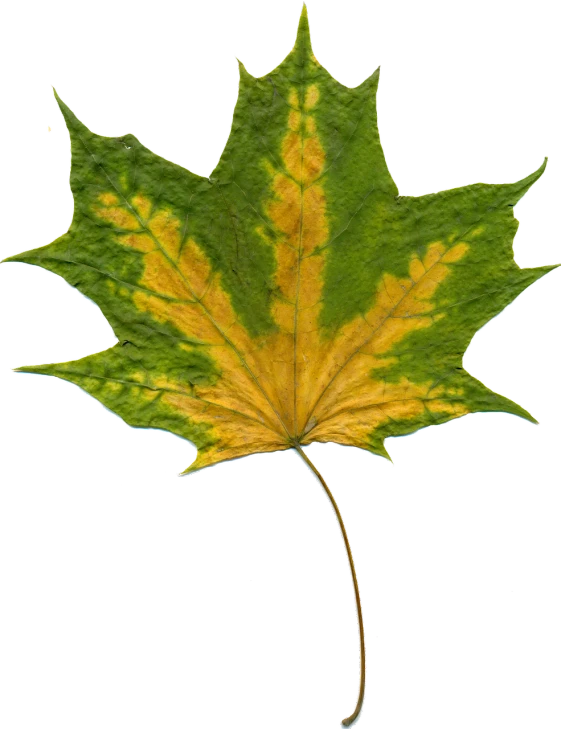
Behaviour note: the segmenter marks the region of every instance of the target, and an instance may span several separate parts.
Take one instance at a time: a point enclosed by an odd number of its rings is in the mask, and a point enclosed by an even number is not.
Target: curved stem
[[[356,707],[353,713],[347,718],[342,721],[343,726],[350,726],[358,716],[361,710],[364,697],[365,685],[365,646],[363,622],[358,584],[351,549],[341,514],[332,494],[323,478],[312,462],[308,458],[299,444],[294,441],[294,447],[309,467],[315,474],[319,480],[328,496],[336,514],[345,544],[349,561],[354,587],[358,617],[360,640],[361,662],[361,670],[359,694]]]

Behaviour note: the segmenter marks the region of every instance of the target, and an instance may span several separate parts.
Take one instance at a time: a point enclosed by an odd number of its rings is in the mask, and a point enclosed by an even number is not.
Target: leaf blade
[[[343,87],[317,62],[312,49],[305,8],[293,50],[272,73],[254,79],[240,63],[240,88],[230,136],[216,169],[208,181],[151,153],[132,134],[113,139],[90,133],[55,93],[69,130],[72,148],[71,186],[76,204],[70,231],[49,245],[9,259],[34,264],[59,274],[98,304],[119,338],[117,348],[76,362],[23,369],[73,380],[131,423],[163,422],[198,446],[197,468],[240,454],[329,440],[358,446],[387,457],[383,439],[476,411],[501,410],[533,420],[524,409],[492,392],[464,371],[461,358],[475,332],[553,266],[522,270],[514,262],[511,245],[517,227],[512,208],[544,171],[546,163],[520,182],[504,185],[477,184],[416,198],[400,197],[386,164],[377,128],[376,104],[379,70],[354,89]],[[171,413],[150,415],[137,391],[156,392]],[[128,393],[121,401],[109,391],[122,388]]]

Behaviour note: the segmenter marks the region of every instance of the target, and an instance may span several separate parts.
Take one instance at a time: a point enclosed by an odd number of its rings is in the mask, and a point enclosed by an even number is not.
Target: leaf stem
[[[360,636],[361,667],[360,684],[359,694],[356,707],[353,713],[341,722],[345,726],[350,726],[358,716],[361,710],[364,697],[365,685],[365,646],[363,622],[360,598],[358,584],[351,549],[341,514],[333,496],[325,481],[315,466],[306,455],[298,442],[294,441],[293,446],[316,476],[322,485],[335,511],[346,547],[348,558],[353,580],[357,610]]]

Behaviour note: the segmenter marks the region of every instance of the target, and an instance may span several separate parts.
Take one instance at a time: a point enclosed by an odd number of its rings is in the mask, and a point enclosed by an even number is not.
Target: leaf
[[[488,389],[463,369],[462,356],[475,332],[526,288],[556,266],[520,270],[513,259],[512,242],[517,227],[512,208],[545,170],[545,165],[518,183],[496,185],[478,184],[421,197],[400,197],[385,162],[376,124],[377,72],[353,90],[340,85],[321,67],[312,52],[305,8],[293,50],[274,72],[254,79],[240,63],[240,87],[230,137],[212,177],[204,179],[155,155],[131,135],[112,139],[91,133],[57,96],[71,136],[74,215],[69,231],[49,245],[7,259],[37,265],[57,273],[99,305],[120,341],[115,347],[74,362],[19,368],[23,371],[53,375],[79,385],[133,426],[163,428],[196,443],[198,457],[186,472],[247,454],[296,448],[319,477],[335,507],[349,555],[359,611],[362,647],[362,680],[356,719],[364,690],[364,640],[356,576],[341,516],[326,484],[301,449],[316,440],[356,446],[387,457],[384,440],[477,411],[503,411],[533,420],[523,408]]]
[[[99,305],[119,338],[117,347],[75,362],[20,369],[59,376],[81,386],[132,425],[164,428],[195,442],[199,453],[189,472],[229,458],[319,441],[332,441],[386,455],[384,439],[476,411],[501,410],[532,419],[522,408],[492,392],[462,370],[462,355],[476,330],[553,267],[520,270],[514,262],[511,242],[517,227],[511,209],[543,171],[545,165],[525,179],[512,185],[476,185],[417,198],[399,197],[386,166],[376,126],[375,95],[378,71],[354,90],[341,86],[320,66],[311,52],[306,15],[302,16],[296,46],[283,63],[269,75],[256,80],[240,65],[240,90],[229,141],[209,181],[153,155],[130,135],[116,139],[94,135],[58,100],[72,138],[72,185],[76,209],[69,232],[48,246],[8,259],[39,265],[61,275]]]

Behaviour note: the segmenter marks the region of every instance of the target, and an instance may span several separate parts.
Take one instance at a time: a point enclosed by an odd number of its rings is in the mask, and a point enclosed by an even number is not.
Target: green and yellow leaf
[[[384,439],[477,411],[504,411],[532,419],[520,406],[492,392],[462,369],[462,356],[475,332],[553,266],[521,270],[513,261],[512,242],[517,227],[512,208],[543,172],[545,165],[519,183],[499,185],[478,184],[423,197],[400,197],[387,169],[377,129],[375,100],[378,71],[354,90],[340,85],[319,64],[311,51],[307,18],[303,12],[294,49],[274,72],[255,79],[240,64],[240,89],[231,134],[217,168],[207,180],[152,154],[133,137],[107,138],[92,134],[59,99],[71,137],[74,216],[69,231],[51,244],[9,259],[39,265],[60,275],[99,305],[120,340],[114,348],[74,362],[22,368],[26,371],[54,375],[79,385],[132,425],[167,429],[197,444],[198,456],[190,471],[231,458],[322,441],[354,445],[385,456]]]

